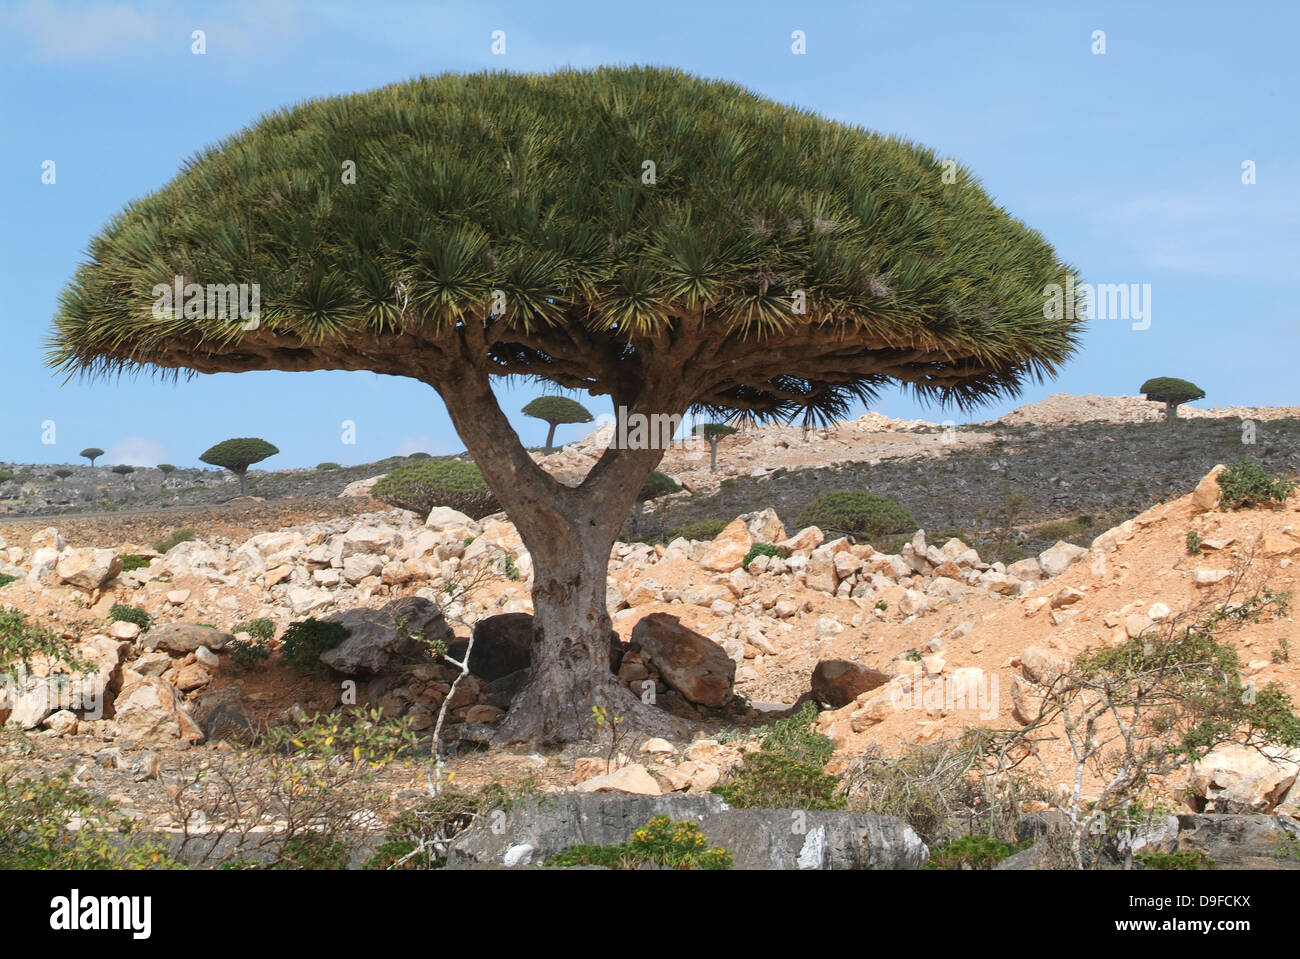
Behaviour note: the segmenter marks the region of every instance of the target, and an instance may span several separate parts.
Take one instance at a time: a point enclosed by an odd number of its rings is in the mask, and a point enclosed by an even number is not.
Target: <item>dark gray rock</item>
[[[439,640],[450,644],[455,637],[438,605],[424,598],[412,596],[394,600],[380,609],[352,609],[325,617],[324,622],[338,623],[349,630],[350,635],[339,645],[321,654],[320,660],[337,671],[349,675],[378,675],[410,663],[428,661],[428,648],[415,637],[422,637],[427,641]]]
[[[811,681],[812,693],[819,703],[833,710],[849,705],[861,694],[885,685],[890,681],[890,675],[848,660],[837,659],[820,661],[813,670]]]
[[[234,743],[250,743],[255,739],[257,732],[256,724],[235,687],[224,687],[201,697],[195,706],[194,712],[196,721],[209,742],[224,740]]]
[[[200,645],[214,651],[220,650],[235,639],[233,635],[211,627],[188,623],[173,623],[154,627],[142,637],[142,642],[145,651],[161,649],[176,653],[194,652]]]
[[[648,797],[611,794],[556,793],[487,818],[461,835],[449,850],[448,869],[489,865],[532,866],[576,844],[615,845],[625,842],[654,815],[666,815],[673,820],[695,820],[711,844],[731,851],[735,869],[891,869],[918,868],[928,858],[928,849],[905,822],[896,818],[836,811],[731,809],[715,794]]]
[[[1200,851],[1213,860],[1219,869],[1248,869],[1289,870],[1300,869],[1300,821],[1284,815],[1183,814],[1178,816],[1179,828],[1177,843],[1178,849]]]
[[[506,613],[484,618],[475,624],[473,631],[473,646],[469,666],[472,674],[489,681],[496,680],[529,667],[531,663],[531,649],[533,638],[533,616],[526,613]]]

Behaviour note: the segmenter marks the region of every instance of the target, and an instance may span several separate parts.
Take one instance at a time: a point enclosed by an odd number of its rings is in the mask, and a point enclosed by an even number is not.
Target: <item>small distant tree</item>
[[[279,453],[278,448],[260,438],[233,438],[215,445],[200,456],[202,462],[227,469],[239,478],[241,489],[241,495],[246,495],[248,490],[246,476],[249,467]]]
[[[1172,423],[1177,420],[1177,407],[1184,403],[1204,398],[1205,394],[1203,390],[1191,382],[1181,379],[1169,377],[1158,377],[1147,380],[1139,389],[1149,401],[1165,403],[1165,422]]]
[[[817,526],[825,531],[852,535],[871,542],[887,535],[908,532],[916,529],[916,521],[906,509],[888,498],[858,490],[827,492],[818,497],[796,516],[797,527]]]
[[[555,430],[558,425],[592,422],[593,418],[590,412],[579,403],[567,397],[555,395],[548,395],[536,398],[523,407],[522,412],[526,415],[543,420],[549,424],[545,447],[547,453],[552,452]]]
[[[470,462],[454,460],[439,461],[419,461],[398,467],[378,481],[371,490],[372,497],[388,505],[426,515],[435,507],[443,506],[458,510],[475,519],[501,511],[501,504],[489,488],[477,466]]]
[[[157,468],[163,475],[162,481],[160,483],[160,490],[164,488],[166,481],[171,473],[175,471],[176,467],[172,464],[163,463],[165,464],[159,464]]]
[[[82,457],[88,458],[92,467],[95,465],[95,459],[104,454],[104,450],[94,447],[84,449],[78,454]]]
[[[659,471],[653,471],[646,480],[637,496],[634,507],[633,536],[638,531],[641,525],[644,503],[661,496],[680,491],[681,486],[670,477]]]
[[[735,434],[738,429],[723,423],[705,423],[696,426],[695,433],[703,438],[710,444],[710,473],[716,472],[716,460],[718,444],[723,437]]]
[[[73,470],[66,468],[61,468],[54,471],[55,476],[61,479],[65,479],[73,475]]]
[[[135,472],[135,468],[125,464],[119,464],[112,467],[111,471],[115,474],[124,476]]]
[[[341,468],[340,464],[330,461],[317,464],[316,471],[333,471]]]

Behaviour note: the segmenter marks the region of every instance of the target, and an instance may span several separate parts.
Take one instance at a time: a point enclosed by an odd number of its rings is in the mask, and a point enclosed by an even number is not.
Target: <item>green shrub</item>
[[[1201,536],[1194,530],[1190,530],[1186,532],[1185,541],[1185,547],[1188,554],[1193,555],[1201,554],[1202,546]]]
[[[297,672],[303,675],[313,674],[322,675],[328,672],[327,667],[318,659],[322,653],[339,645],[350,635],[350,631],[338,623],[328,623],[309,618],[303,621],[291,624],[285,631],[281,640],[281,653],[285,662]]]
[[[439,505],[465,513],[475,520],[501,510],[500,504],[485,482],[477,466],[472,463],[458,460],[410,462],[398,467],[379,480],[370,491],[372,497],[388,505],[425,515]]]
[[[767,730],[759,746],[764,750],[770,750],[795,760],[824,766],[834,753],[834,741],[816,730],[815,725],[819,710],[810,702],[805,702],[799,711],[774,722]]]
[[[84,672],[93,669],[93,664],[77,656],[66,640],[38,623],[30,621],[25,613],[17,609],[0,607],[0,673],[19,665],[29,671],[32,661],[40,657],[48,657],[66,664],[71,669]]]
[[[306,830],[296,834],[284,843],[272,870],[341,870],[347,867],[350,850],[346,842],[335,837]]]
[[[111,472],[118,475],[128,475],[135,472],[135,468],[125,464],[119,464],[111,467]]]
[[[341,465],[334,462],[323,462],[314,467],[318,471],[331,471],[341,469]]]
[[[149,567],[152,559],[138,554],[124,554],[121,556],[123,564],[122,572],[128,572]]]
[[[668,536],[668,539],[682,538],[693,541],[712,541],[729,523],[724,520],[707,519],[693,522],[674,529]]]
[[[645,502],[666,495],[680,491],[681,487],[678,483],[666,474],[659,471],[653,471],[646,480],[638,495],[638,502]]]
[[[782,551],[775,545],[768,543],[754,543],[747,552],[742,562],[742,568],[747,570],[751,562],[759,556],[780,557],[783,555]]]
[[[136,840],[139,821],[116,813],[110,802],[72,784],[69,771],[53,777],[25,778],[13,766],[0,768],[0,870],[72,870],[167,869],[184,868],[184,864],[173,859],[161,845]],[[78,824],[76,829],[68,827],[73,820]]]
[[[189,527],[174,531],[153,544],[153,550],[164,555],[177,545],[186,542],[194,541],[197,537],[197,532]]]
[[[1226,510],[1230,510],[1284,502],[1296,488],[1297,484],[1283,477],[1270,474],[1258,464],[1250,460],[1242,459],[1219,473],[1217,479],[1221,491],[1220,506]]]
[[[270,648],[260,641],[254,640],[247,641],[236,639],[226,644],[225,651],[230,655],[231,669],[237,675],[242,675],[262,668],[269,659],[271,654]]]
[[[417,461],[424,460],[428,460],[433,458],[431,454],[422,451],[418,451],[407,456],[407,460],[413,460]]]
[[[268,642],[274,638],[275,632],[275,624],[270,618],[259,618],[238,623],[230,629],[233,634],[246,633],[255,640],[263,642]]]
[[[8,470],[0,470],[0,483],[10,482],[16,479],[16,474]]]
[[[110,622],[125,622],[132,623],[139,627],[142,632],[147,632],[154,623],[153,617],[145,610],[124,604],[113,604],[110,609],[109,616]]]
[[[1199,850],[1181,850],[1170,853],[1148,850],[1141,850],[1134,854],[1134,860],[1143,865],[1146,869],[1176,871],[1196,871],[1217,869],[1217,865],[1212,858]]]
[[[727,781],[711,789],[733,807],[820,809],[843,809],[846,801],[838,793],[839,781],[819,766],[795,760],[775,752],[761,751],[746,754],[739,767],[732,768]]]
[[[626,844],[609,846],[581,845],[571,847],[547,860],[547,866],[599,865],[614,869],[629,869],[643,863],[653,863],[676,869],[729,870],[732,865],[732,854],[724,849],[710,846],[694,821],[672,821],[666,816],[659,815],[651,818],[646,825],[636,830]]]
[[[0,589],[18,580],[18,577],[13,575],[0,573]]]
[[[938,870],[989,870],[1007,857],[1028,847],[1032,842],[1009,843],[988,835],[972,834],[934,847],[931,851],[930,858],[924,868]]]
[[[917,528],[916,521],[907,510],[885,497],[860,491],[849,490],[826,493],[820,496],[799,513],[795,522],[798,527],[817,526],[826,531],[848,534],[871,541],[887,535],[911,531]]]
[[[412,717],[387,718],[381,708],[354,707],[333,713],[309,715],[296,725],[272,727],[261,741],[266,750],[293,754],[306,759],[318,759],[338,757],[375,767],[383,767],[397,759],[414,754],[418,747],[418,737],[412,727]]]

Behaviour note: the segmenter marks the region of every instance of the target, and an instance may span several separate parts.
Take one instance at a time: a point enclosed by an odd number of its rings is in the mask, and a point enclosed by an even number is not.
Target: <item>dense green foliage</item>
[[[111,606],[108,618],[110,622],[127,622],[138,626],[142,632],[147,632],[154,623],[153,617],[145,610],[125,604],[116,603]]]
[[[750,563],[759,556],[779,557],[783,556],[782,550],[773,544],[757,542],[750,547],[742,561],[742,568],[748,570]]]
[[[442,506],[458,510],[475,519],[500,511],[500,503],[488,487],[478,467],[473,463],[456,460],[422,461],[399,466],[378,481],[371,490],[372,497],[391,506],[410,510],[424,517],[435,507]]]
[[[1205,394],[1201,388],[1186,380],[1170,377],[1158,377],[1149,379],[1143,383],[1139,390],[1149,401],[1179,404],[1204,398]]]
[[[322,653],[339,645],[350,635],[350,631],[340,624],[324,622],[311,618],[287,626],[281,640],[281,653],[284,660],[291,668],[303,675],[311,674],[322,675],[329,671],[319,659]]]
[[[364,93],[320,99],[277,111],[197,155],[168,186],[131,204],[89,243],[89,257],[61,297],[49,361],[64,371],[97,373],[149,364],[170,369],[357,368],[418,376],[423,345],[484,314],[494,289],[505,291],[507,306],[487,346],[501,375],[538,375],[599,394],[623,387],[628,371],[667,356],[670,328],[684,318],[698,318],[715,368],[676,363],[695,377],[688,402],[758,413],[837,415],[893,379],[965,405],[1018,390],[1024,382],[1054,373],[1075,348],[1081,309],[1044,309],[1044,288],[1072,275],[1044,239],[995,204],[968,171],[927,149],[766,100],[730,83],[699,79],[673,69],[632,67],[534,74],[496,72],[419,78]],[[179,263],[195,283],[260,282],[261,326],[248,331],[238,319],[153,315],[154,286],[170,284]],[[617,355],[622,341],[638,346],[612,364],[590,364],[591,347]],[[340,158],[355,158],[362,173],[349,183],[340,176]]]
[[[698,823],[691,821],[673,821],[666,816],[653,816],[642,828],[636,829],[626,844],[608,846],[582,845],[571,847],[547,860],[547,866],[598,865],[613,869],[633,869],[643,863],[653,863],[675,869],[728,870],[732,865],[732,854],[725,849],[709,846],[707,838],[700,832]]]
[[[279,449],[262,439],[246,437],[229,439],[211,447],[199,457],[201,462],[239,472],[254,464],[279,453]]]
[[[826,493],[820,496],[799,513],[795,521],[798,527],[817,526],[827,533],[849,534],[870,541],[877,540],[887,535],[912,531],[917,528],[915,520],[907,510],[886,497],[855,490]]]
[[[834,741],[814,728],[818,711],[812,703],[805,703],[802,709],[764,729],[759,751],[746,753],[739,766],[731,770],[724,781],[712,789],[734,807],[821,809],[845,808],[838,779],[823,770],[834,751]]]
[[[1005,858],[1030,846],[1030,841],[1019,843],[1010,843],[989,835],[971,834],[936,846],[931,850],[930,857],[924,868],[938,870],[990,870]]]
[[[182,528],[182,529],[174,531],[153,544],[153,549],[160,554],[165,554],[181,543],[194,541],[197,537],[197,532],[191,528]]]
[[[676,492],[681,489],[680,485],[670,477],[660,471],[654,471],[646,480],[638,496],[638,501],[643,502]]]
[[[128,475],[135,472],[135,468],[125,464],[119,464],[111,467],[111,472],[118,475]]]
[[[122,572],[130,572],[144,568],[148,568],[151,562],[150,558],[137,554],[123,554],[121,558],[123,563]]]
[[[94,460],[100,456],[104,455],[104,450],[94,447],[83,449],[79,454],[77,454],[90,460],[90,465],[94,466]]]
[[[592,422],[593,418],[590,412],[580,403],[567,397],[556,395],[545,395],[534,399],[522,408],[523,414],[557,425]]]
[[[1297,484],[1287,478],[1270,474],[1262,466],[1248,459],[1243,459],[1219,472],[1217,479],[1220,490],[1220,507],[1229,510],[1282,503],[1296,490]]]

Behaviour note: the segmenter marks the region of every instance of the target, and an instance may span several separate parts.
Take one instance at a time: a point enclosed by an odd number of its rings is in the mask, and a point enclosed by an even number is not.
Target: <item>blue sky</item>
[[[70,462],[85,445],[108,449],[107,463],[194,465],[206,446],[230,436],[261,435],[283,450],[267,468],[370,461],[395,453],[461,450],[439,397],[423,384],[361,372],[214,374],[175,384],[142,378],[64,385],[43,365],[43,345],[58,296],[94,232],[125,203],[166,183],[188,156],[274,108],[309,98],[364,90],[423,73],[493,69],[536,71],[614,63],[662,63],[733,82],[834,119],[916,139],[970,167],[1000,204],[1041,232],[1090,282],[1151,284],[1151,327],[1114,319],[1091,322],[1081,350],[1058,379],[968,417],[917,404],[900,391],[886,394],[875,408],[890,415],[980,420],[1054,392],[1132,394],[1148,375],[1179,375],[1198,382],[1212,405],[1300,404],[1300,125],[1295,122],[1300,71],[1293,49],[1300,22],[1300,3],[1088,2],[847,2],[463,3],[333,2],[131,3],[18,0],[0,5],[0,120],[3,124],[0,272],[6,295],[0,318],[0,462]],[[516,410],[541,389],[525,384],[499,390],[504,409]],[[541,444],[545,425],[513,416],[524,442]],[[206,31],[207,54],[190,53],[194,29]],[[491,54],[492,31],[506,31],[506,55]],[[806,32],[806,55],[791,53],[793,30]],[[343,444],[343,420],[356,423],[356,444]],[[41,183],[45,160],[56,162],[56,183]],[[1244,161],[1254,161],[1257,183],[1242,184]],[[1105,31],[1106,54],[1093,54],[1095,30]],[[605,413],[608,401],[592,398],[592,412]]]

